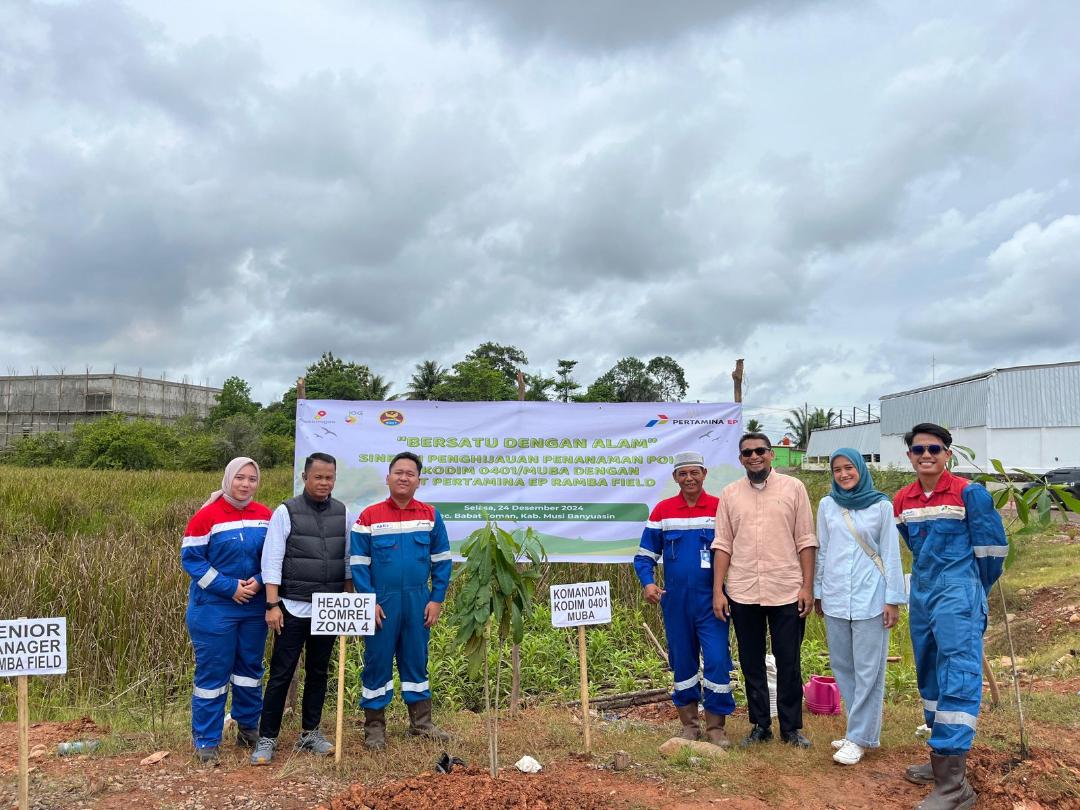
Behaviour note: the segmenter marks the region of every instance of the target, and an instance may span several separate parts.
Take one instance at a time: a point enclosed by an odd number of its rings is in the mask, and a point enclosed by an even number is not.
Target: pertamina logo
[[[399,426],[405,421],[405,417],[402,412],[395,410],[388,410],[381,413],[378,420],[384,425],[392,427]]]
[[[644,427],[650,428],[659,425],[663,425],[668,424],[669,418],[667,415],[662,414],[658,414],[656,419],[649,420]]]

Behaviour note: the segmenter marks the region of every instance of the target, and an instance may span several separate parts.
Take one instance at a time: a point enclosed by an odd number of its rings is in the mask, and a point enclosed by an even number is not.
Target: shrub
[[[11,459],[15,465],[26,467],[60,466],[70,462],[73,454],[73,444],[69,435],[56,432],[46,432],[20,437],[15,441]]]

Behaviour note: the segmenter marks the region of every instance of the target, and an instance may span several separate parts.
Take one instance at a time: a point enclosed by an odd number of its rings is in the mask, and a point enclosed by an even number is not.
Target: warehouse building
[[[881,440],[881,421],[873,420],[865,422],[815,430],[811,434],[803,464],[803,469],[816,470],[827,470],[830,457],[835,450],[844,447],[856,449],[871,468],[881,466],[880,446]]]
[[[28,375],[0,376],[0,451],[7,449],[18,437],[48,431],[70,432],[76,423],[94,420],[110,414],[121,414],[130,418],[149,418],[169,423],[187,415],[205,419],[222,389],[165,380],[118,374],[86,374]]]

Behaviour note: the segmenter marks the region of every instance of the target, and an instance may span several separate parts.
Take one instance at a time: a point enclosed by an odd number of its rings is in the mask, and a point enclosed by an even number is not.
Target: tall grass
[[[179,564],[179,542],[188,519],[220,481],[217,473],[95,471],[76,469],[28,469],[0,466],[0,617],[66,615],[69,629],[69,675],[31,680],[37,703],[57,707],[113,707],[162,714],[188,700],[194,656],[184,626],[188,581]],[[526,696],[573,696],[577,682],[576,647],[572,632],[552,629],[546,606],[548,585],[564,582],[610,580],[615,607],[613,624],[589,629],[589,661],[594,689],[627,691],[652,685],[668,685],[669,677],[640,627],[643,620],[663,639],[660,610],[643,605],[631,565],[561,564],[546,567],[522,648],[522,678]],[[478,705],[479,687],[467,680],[463,655],[452,649],[450,622],[440,622],[432,635],[431,673],[443,701],[462,708]],[[804,672],[827,672],[823,624],[814,616],[807,624]],[[265,472],[257,499],[272,506],[291,494],[293,473],[286,467]],[[828,488],[828,474],[802,474],[815,505]],[[349,687],[353,692],[359,686],[360,645],[351,645]],[[905,625],[893,632],[894,652],[911,661]],[[10,683],[0,682],[4,716],[13,712]]]

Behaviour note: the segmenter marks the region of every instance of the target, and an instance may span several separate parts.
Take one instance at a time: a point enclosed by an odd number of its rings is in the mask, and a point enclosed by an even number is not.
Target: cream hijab
[[[222,481],[221,489],[215,490],[201,508],[206,507],[220,498],[224,498],[226,502],[238,509],[243,509],[253,501],[254,495],[245,500],[238,500],[229,494],[233,480],[239,471],[248,464],[254,466],[257,480],[261,478],[261,474],[258,463],[247,457],[238,457],[231,460],[226,466]]]

